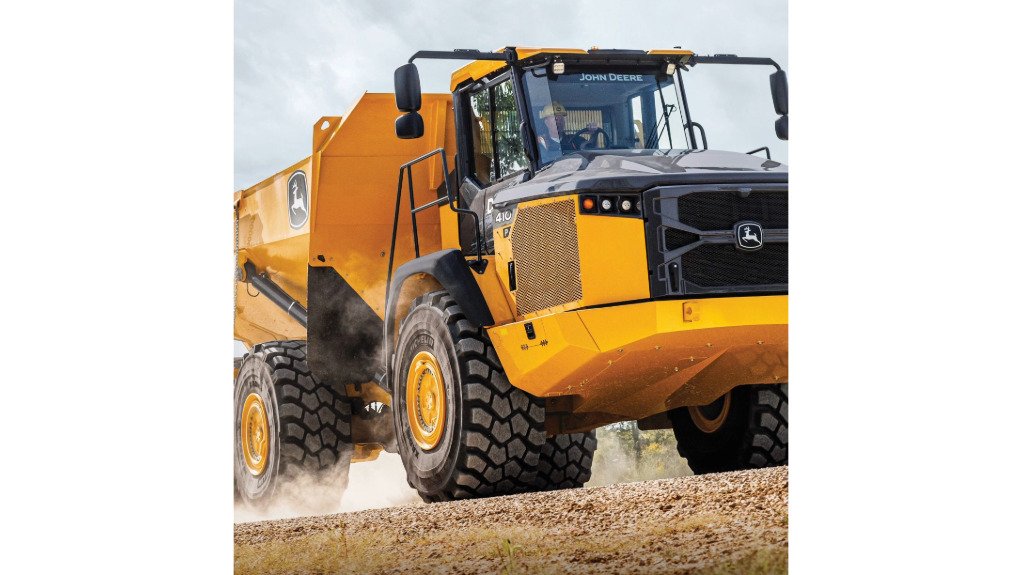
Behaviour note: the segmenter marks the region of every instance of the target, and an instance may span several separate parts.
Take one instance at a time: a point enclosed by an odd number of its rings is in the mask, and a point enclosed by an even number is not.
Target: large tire
[[[787,384],[739,386],[713,404],[702,408],[678,408],[669,412],[677,442],[679,454],[688,460],[689,467],[697,474],[786,465],[788,457],[788,407]]]
[[[541,490],[552,490],[572,488],[581,488],[591,478],[593,459],[597,446],[596,431],[557,435],[549,438],[543,447],[534,485]]]
[[[306,360],[306,344],[302,341],[274,341],[258,345],[242,360],[235,386],[235,490],[242,501],[254,507],[266,507],[283,495],[299,499],[309,505],[329,509],[339,501],[347,482],[347,472],[353,452],[351,440],[351,405],[346,397],[331,387],[318,381],[312,374]],[[288,485],[302,479],[301,493],[286,493]],[[324,484],[328,477],[333,483]]]
[[[546,442],[544,406],[541,401],[510,385],[485,331],[469,321],[452,297],[445,292],[433,292],[415,300],[401,325],[397,343],[393,384],[395,434],[409,483],[426,502],[473,498],[537,490],[534,485],[542,448]]]

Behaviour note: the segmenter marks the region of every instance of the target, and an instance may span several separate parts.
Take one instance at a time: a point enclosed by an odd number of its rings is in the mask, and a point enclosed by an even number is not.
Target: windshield
[[[661,73],[640,73],[649,69],[599,67],[587,69],[573,70],[569,73],[557,75],[548,72],[549,68],[529,70],[524,73],[526,98],[536,135],[541,164],[546,164],[564,155],[583,150],[636,149],[687,149],[691,147],[686,138],[682,109],[672,77]]]

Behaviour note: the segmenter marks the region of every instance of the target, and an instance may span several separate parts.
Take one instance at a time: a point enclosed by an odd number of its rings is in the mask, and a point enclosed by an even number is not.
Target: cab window
[[[469,119],[472,135],[472,162],[470,168],[478,181],[484,186],[524,169],[528,166],[521,138],[519,126],[520,122],[515,102],[513,88],[510,81],[504,81],[499,84],[482,89],[469,95]]]
[[[494,172],[492,137],[491,128],[492,122],[490,90],[484,89],[470,95],[470,102],[473,160],[472,170],[479,182],[485,185],[492,181]]]

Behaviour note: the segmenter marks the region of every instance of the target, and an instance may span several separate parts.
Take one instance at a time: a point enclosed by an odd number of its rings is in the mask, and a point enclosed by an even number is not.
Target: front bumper
[[[787,295],[653,301],[563,312],[491,328],[487,330],[511,384],[533,395],[548,398],[548,411],[589,415],[583,419],[592,425],[648,417],[676,407],[708,404],[737,385],[787,383]],[[525,326],[530,323],[535,336],[530,339]]]

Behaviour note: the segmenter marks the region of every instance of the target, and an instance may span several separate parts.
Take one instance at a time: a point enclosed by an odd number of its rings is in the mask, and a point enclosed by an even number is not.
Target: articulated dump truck
[[[263,506],[299,475],[339,471],[345,484],[349,463],[373,460],[382,451],[399,453],[410,485],[428,502],[583,486],[590,476],[598,426],[637,419],[640,429],[674,428],[680,454],[697,474],[787,463],[787,166],[769,159],[769,148],[731,153],[706,149],[706,130],[691,117],[684,79],[708,66],[767,66],[778,138],[787,140],[787,83],[784,71],[770,58],[698,55],[686,50],[508,49],[495,50],[420,51],[395,71],[395,94],[365,94],[345,116],[325,116],[313,125],[311,156],[235,196],[236,256],[235,337],[251,349],[235,366],[235,489],[242,502]],[[469,60],[451,78],[451,94],[422,94],[414,59]]]

